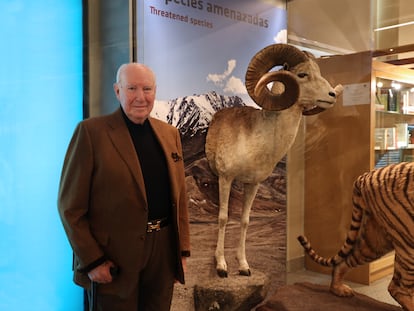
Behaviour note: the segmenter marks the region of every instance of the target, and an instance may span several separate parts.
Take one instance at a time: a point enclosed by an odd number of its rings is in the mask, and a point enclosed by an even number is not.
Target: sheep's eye
[[[299,72],[298,77],[303,78],[308,76],[308,74],[306,73],[300,73]]]

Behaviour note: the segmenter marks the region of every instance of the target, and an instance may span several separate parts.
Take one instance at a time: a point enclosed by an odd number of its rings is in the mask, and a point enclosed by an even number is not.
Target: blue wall
[[[39,311],[82,310],[82,290],[72,283],[71,263],[72,254],[59,220],[56,205],[58,184],[64,154],[75,125],[82,117],[82,0],[35,0],[1,0],[0,5],[0,104],[0,310]]]

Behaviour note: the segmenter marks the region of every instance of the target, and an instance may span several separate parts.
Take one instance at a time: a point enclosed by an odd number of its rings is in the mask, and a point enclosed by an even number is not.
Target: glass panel
[[[303,188],[298,181],[293,189],[287,191],[298,197],[303,196],[303,229],[294,223],[288,223],[288,242],[301,229],[321,253],[333,255],[338,251],[349,226],[352,202],[353,184],[358,176],[375,168],[402,161],[412,161],[414,153],[412,136],[414,132],[414,109],[412,88],[414,81],[414,41],[414,0],[372,0],[350,1],[312,0],[292,0],[288,3],[288,42],[315,55],[324,77],[333,85],[342,84],[345,88],[334,107],[310,118],[304,116],[303,141],[294,146],[292,153],[301,153],[288,158],[289,172],[295,172],[289,180],[303,180]],[[375,265],[366,265],[353,270],[346,276],[349,280],[368,284],[386,273],[392,273],[392,265],[377,261]],[[300,256],[301,247],[291,242],[288,246],[288,261]],[[302,211],[300,202],[288,206],[288,220]],[[322,273],[327,271],[315,264],[305,256],[305,268]],[[382,82],[381,89],[376,86],[377,82]]]
[[[350,5],[349,1],[315,0],[310,0],[304,1],[294,0],[288,2],[288,43],[293,44],[304,49],[309,50],[317,56],[328,55],[340,55],[353,53],[362,51],[371,50],[373,46],[372,25],[372,15],[375,11],[370,0],[357,1],[353,1],[354,5]]]
[[[412,161],[414,157],[414,125],[414,84],[398,81],[396,75],[396,80],[392,80],[376,77],[375,106],[375,118],[376,122],[375,135],[375,167],[378,168],[386,165],[403,161]]]

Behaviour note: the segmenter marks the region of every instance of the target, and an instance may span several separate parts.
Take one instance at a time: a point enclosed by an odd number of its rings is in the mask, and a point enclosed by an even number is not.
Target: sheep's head
[[[246,73],[246,88],[251,98],[260,106],[264,109],[277,111],[287,109],[297,102],[302,108],[303,115],[310,115],[318,113],[333,106],[336,101],[337,96],[343,91],[340,85],[334,89],[321,75],[319,67],[310,53],[303,52],[293,46],[286,44],[275,44],[267,47],[258,52],[251,60]],[[269,71],[273,68],[281,65],[282,69],[275,71]],[[271,89],[266,86],[270,83],[274,83]]]

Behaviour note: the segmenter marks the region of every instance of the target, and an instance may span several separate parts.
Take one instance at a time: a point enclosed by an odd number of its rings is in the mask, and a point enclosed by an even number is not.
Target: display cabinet
[[[376,126],[374,135],[375,165],[376,168],[395,163],[414,160],[414,77],[411,69],[401,68],[380,62],[373,61],[373,78],[375,82],[375,96],[374,100],[375,110],[375,122]]]
[[[320,255],[328,257],[336,254],[344,242],[351,219],[353,182],[361,174],[377,167],[397,162],[413,160],[414,152],[411,136],[414,125],[414,101],[411,89],[414,84],[414,71],[373,60],[370,52],[362,52],[354,54],[324,58],[318,61],[322,74],[334,86],[341,83],[344,87],[344,91],[334,107],[318,115],[305,118],[306,129],[304,155],[304,232]],[[368,284],[393,272],[393,252],[376,261],[354,269],[346,276],[348,280]],[[305,256],[305,269],[326,273],[332,273],[330,268],[321,267]]]

